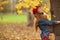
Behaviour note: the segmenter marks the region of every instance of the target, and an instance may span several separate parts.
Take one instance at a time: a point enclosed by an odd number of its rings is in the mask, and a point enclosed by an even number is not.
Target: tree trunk
[[[52,20],[60,20],[60,0],[50,0],[51,6],[51,15],[55,15],[57,17],[53,18],[55,17],[52,17]],[[56,40],[60,40],[60,25],[59,25],[55,27],[54,28],[54,32],[56,36]]]
[[[32,14],[30,13],[32,12],[28,12],[27,16],[28,14],[28,22],[27,26],[33,26],[34,22],[34,18]]]

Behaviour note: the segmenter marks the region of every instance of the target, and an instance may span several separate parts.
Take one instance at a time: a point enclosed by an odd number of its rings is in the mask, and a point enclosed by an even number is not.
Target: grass
[[[22,15],[12,14],[1,14],[0,17],[0,23],[23,23],[27,22],[27,16],[26,15]]]

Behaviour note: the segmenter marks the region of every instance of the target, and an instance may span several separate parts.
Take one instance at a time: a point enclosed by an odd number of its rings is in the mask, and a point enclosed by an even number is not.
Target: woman
[[[35,6],[35,8],[33,8],[33,14],[36,19],[35,28],[37,32],[37,28],[39,27],[42,31],[41,35],[40,35],[42,39],[43,40],[55,40],[55,36],[53,32],[49,29],[48,30],[47,26],[51,26],[52,25],[53,26],[57,24],[60,24],[60,21],[52,21],[54,20],[49,21],[47,18],[47,15],[45,15],[39,6]]]

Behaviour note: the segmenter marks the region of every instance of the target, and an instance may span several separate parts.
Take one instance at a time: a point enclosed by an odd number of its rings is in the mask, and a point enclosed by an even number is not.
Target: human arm
[[[48,20],[43,19],[39,21],[39,24],[46,25],[56,25],[60,23],[60,21]]]
[[[37,21],[36,19],[34,22],[34,29],[37,33],[38,28]]]
[[[56,21],[58,25],[59,23],[60,25],[60,21]]]
[[[60,21],[56,21],[52,20],[48,21],[50,20],[46,20],[45,23],[48,25],[55,25],[60,24]]]

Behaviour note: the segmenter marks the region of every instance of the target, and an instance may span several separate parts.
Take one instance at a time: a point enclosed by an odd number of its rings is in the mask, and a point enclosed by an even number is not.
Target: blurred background
[[[39,30],[36,34],[36,32],[34,32],[34,26],[33,28],[34,20],[34,16],[32,14],[32,10],[34,7],[39,5],[40,7],[41,5],[41,8],[45,14],[47,14],[49,20],[51,20],[50,7],[50,0],[0,0],[0,40],[26,40],[24,39],[28,40],[32,40],[31,39],[35,40],[35,38],[38,39],[40,39],[39,34],[40,34]]]

